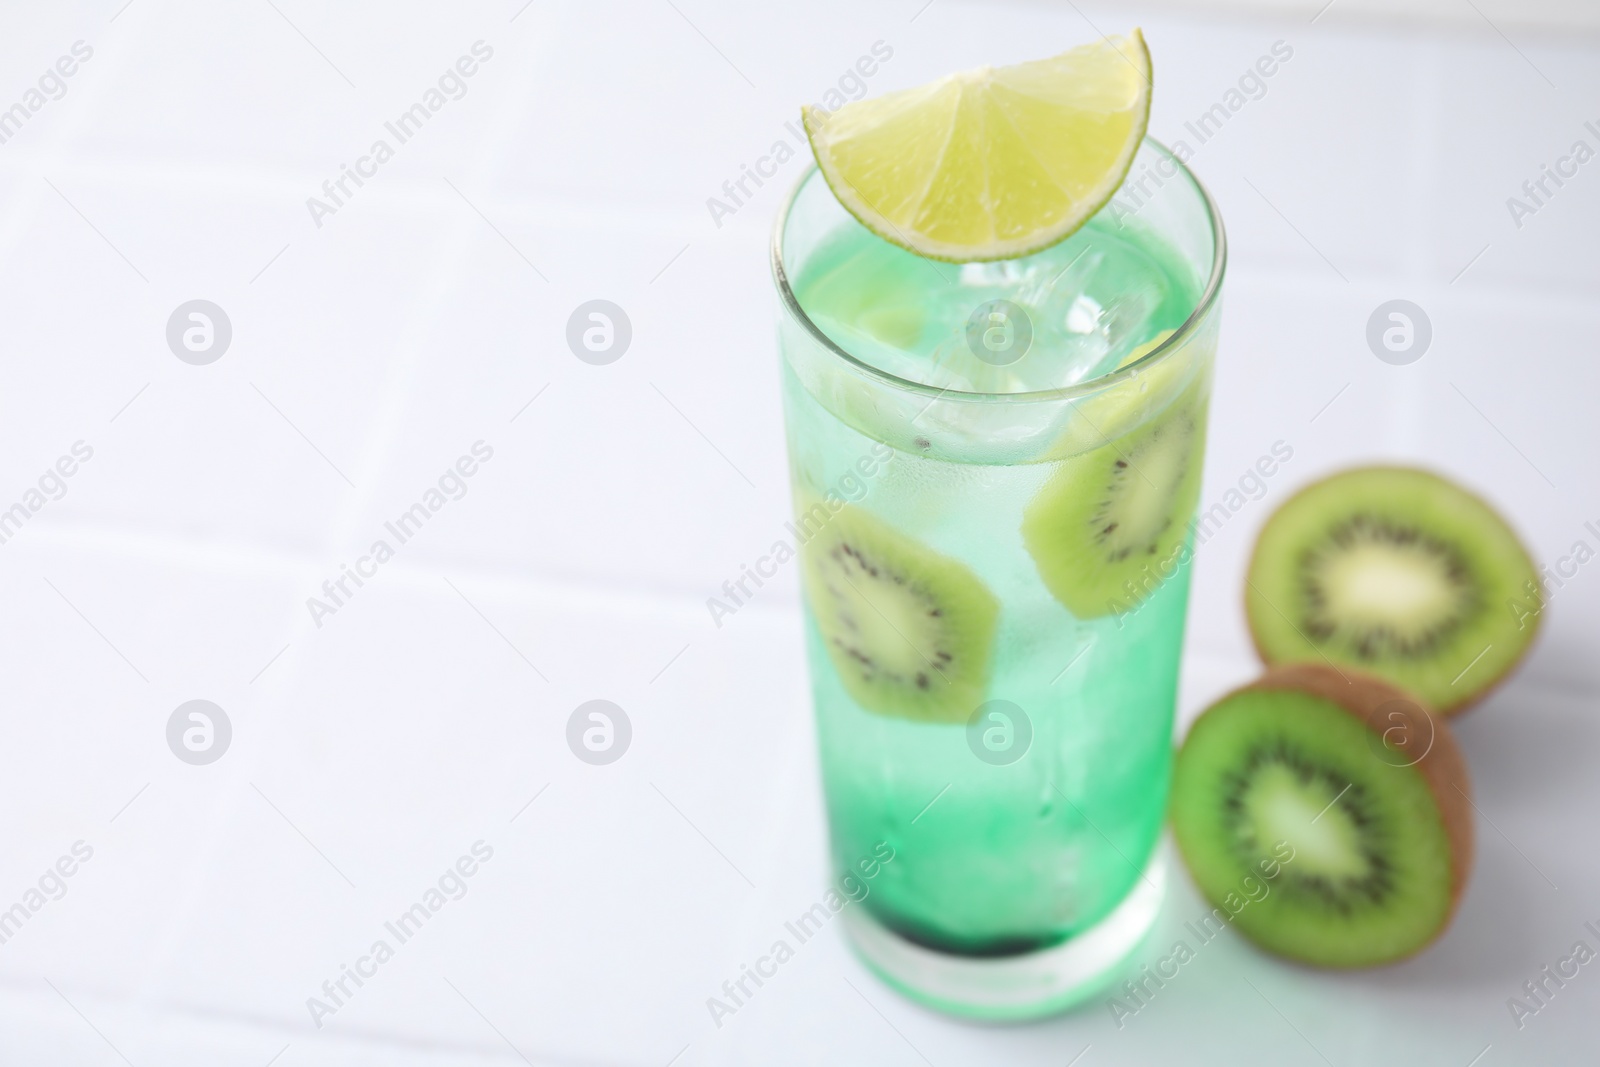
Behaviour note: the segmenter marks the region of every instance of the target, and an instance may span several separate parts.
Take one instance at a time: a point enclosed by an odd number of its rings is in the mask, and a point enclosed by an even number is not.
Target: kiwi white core
[[[1324,557],[1317,581],[1327,598],[1330,618],[1360,627],[1400,629],[1407,637],[1422,634],[1464,610],[1462,586],[1451,580],[1448,561],[1424,546],[1372,540],[1358,542]]]
[[[1267,763],[1258,770],[1243,802],[1257,842],[1270,847],[1283,840],[1295,849],[1293,865],[1297,872],[1333,879],[1362,879],[1369,873],[1370,864],[1361,846],[1361,832],[1348,812],[1338,803],[1339,791],[1320,778],[1307,782],[1284,764]]]
[[[1170,433],[1157,438],[1153,447],[1142,452],[1133,462],[1133,469],[1124,473],[1124,493],[1119,503],[1120,517],[1128,536],[1116,538],[1114,543],[1131,546],[1153,541],[1172,520],[1173,494],[1186,473],[1191,443],[1180,434]]]
[[[857,559],[841,551],[832,554],[843,580],[842,587],[835,586],[856,639],[880,658],[882,668],[892,675],[909,678],[924,674],[935,684],[946,681],[932,658],[937,654],[939,629],[929,625],[928,606],[901,590],[866,574]]]
[[[1171,423],[1160,427],[1153,435],[1128,452],[1117,451],[1119,457],[1112,469],[1112,485],[1107,488],[1107,498],[1115,500],[1115,508],[1104,508],[1091,518],[1097,537],[1110,561],[1119,561],[1134,553],[1154,553],[1157,540],[1174,520],[1174,502],[1189,471],[1193,446],[1192,435],[1181,432]]]

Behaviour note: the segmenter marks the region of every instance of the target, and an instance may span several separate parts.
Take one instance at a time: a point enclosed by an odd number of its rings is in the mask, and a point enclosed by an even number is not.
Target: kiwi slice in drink
[[[1109,388],[1103,393],[1082,398],[1074,403],[1063,430],[1038,457],[1044,461],[1068,458],[1096,448],[1122,435],[1146,420],[1152,412],[1164,408],[1189,386],[1196,370],[1194,363],[1186,359],[1167,358],[1144,372],[1134,371],[1135,382]],[[1176,331],[1168,329],[1132,349],[1113,370],[1119,371],[1137,362],[1165,343]]]
[[[1258,682],[1223,697],[1195,721],[1176,760],[1171,800],[1174,833],[1181,853],[1200,891],[1216,908],[1198,927],[1203,932],[1227,924],[1267,950],[1302,962],[1329,967],[1361,967],[1391,962],[1415,954],[1441,934],[1453,914],[1472,862],[1472,820],[1465,764],[1446,724],[1400,688],[1358,672],[1304,664],[1270,669]]]
[[[1398,467],[1369,467],[1342,472],[1300,491],[1273,514],[1259,537],[1249,569],[1246,602],[1249,625],[1259,653],[1268,664],[1298,661],[1348,664],[1390,680],[1422,697],[1433,710],[1451,715],[1479,699],[1517,664],[1533,640],[1539,620],[1538,572],[1515,534],[1494,510],[1470,492],[1428,471]]]
[[[826,502],[803,507],[800,522],[810,534],[802,549],[806,592],[816,625],[843,685],[858,704],[870,712],[927,722],[963,723],[982,701],[989,672],[999,607],[996,597],[966,565],[921,544],[859,507],[847,504],[832,512]]]
[[[1185,561],[1188,525],[1198,499],[1206,424],[1206,396],[1193,386],[1156,418],[1088,452],[1066,460],[1025,509],[1022,530],[1024,541],[1046,586],[1059,601],[1080,619],[1129,612],[1146,598]]]

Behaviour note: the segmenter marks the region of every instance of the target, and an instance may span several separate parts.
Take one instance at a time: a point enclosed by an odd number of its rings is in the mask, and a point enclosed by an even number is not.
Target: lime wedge
[[[1041,250],[1068,237],[1109,200],[1124,179],[1146,132],[1151,92],[1151,60],[1139,29],[1124,37],[1114,37],[1046,59],[1002,68],[984,67],[954,74],[923,86],[847,104],[831,114],[811,105],[802,109],[803,122],[823,176],[843,206],[875,234],[925,257],[955,262],[1013,258]]]

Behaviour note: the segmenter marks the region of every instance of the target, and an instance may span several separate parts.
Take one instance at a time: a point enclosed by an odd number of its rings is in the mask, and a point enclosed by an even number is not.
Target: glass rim
[[[896,388],[932,397],[967,402],[996,402],[1013,403],[1073,400],[1096,393],[1148,371],[1181,347],[1195,332],[1219,296],[1227,262],[1227,246],[1225,230],[1215,201],[1203,183],[1170,149],[1149,135],[1142,141],[1173,163],[1199,195],[1213,239],[1212,263],[1207,282],[1188,317],[1167,339],[1133,363],[1071,386],[1032,391],[1001,393],[968,391],[937,387],[907,379],[863,361],[833,341],[808,315],[793,292],[783,261],[784,235],[792,211],[801,191],[819,170],[814,160],[810,163],[784,201],[775,224],[770,251],[772,276],[786,312],[801,324],[823,348],[865,374]],[[1100,210],[1105,210],[1114,200],[1109,200]]]

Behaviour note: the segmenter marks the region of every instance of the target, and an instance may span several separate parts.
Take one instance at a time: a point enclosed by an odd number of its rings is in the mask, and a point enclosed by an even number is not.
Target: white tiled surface
[[[1526,670],[1460,727],[1479,789],[1481,853],[1463,910],[1445,940],[1419,960],[1375,974],[1320,975],[1219,940],[1120,1032],[1102,1007],[1024,1028],[968,1027],[909,1006],[865,974],[830,930],[719,1031],[703,1001],[821,891],[823,840],[792,575],[717,631],[702,602],[775,536],[786,507],[765,234],[799,158],[719,230],[703,205],[876,40],[895,49],[871,90],[910,85],[961,66],[1020,59],[1140,22],[1157,55],[1156,134],[1172,139],[1278,39],[1295,55],[1193,161],[1221,202],[1234,245],[1205,494],[1217,497],[1280,438],[1295,457],[1199,556],[1183,697],[1185,715],[1253,672],[1239,605],[1239,570],[1261,520],[1295,485],[1353,460],[1400,456],[1446,469],[1501,503],[1542,560],[1554,560],[1600,516],[1594,337],[1600,333],[1600,162],[1592,162],[1518,232],[1503,201],[1600,118],[1600,43],[1524,29],[1372,27],[1306,6],[1276,22],[1150,8],[831,2],[768,8],[694,1],[395,4],[109,2],[11,8],[0,17],[4,105],[79,38],[95,56],[0,152],[0,265],[7,387],[0,391],[0,497],[7,505],[80,438],[95,456],[0,554],[0,669],[9,689],[0,764],[0,908],[81,838],[95,855],[0,953],[0,1064],[546,1064],[1083,1063],[1582,1064],[1595,1060],[1600,980],[1585,971],[1519,1033],[1504,1002],[1600,919],[1600,867],[1592,847],[1600,578],[1585,568],[1556,598],[1546,636]],[[468,488],[320,630],[303,604],[480,438],[495,449]],[[452,102],[319,231],[303,204],[479,38],[495,53]],[[318,1031],[304,1005],[479,838],[495,853],[455,900]],[[1361,340],[1369,311],[1397,295],[1422,303],[1435,323],[1434,349],[1410,368],[1379,364]],[[195,769],[172,758],[162,732],[173,707],[197,696],[228,709],[236,740],[220,763]],[[162,339],[172,307],[197,296],[222,304],[236,331],[230,353],[208,368],[179,363]],[[581,765],[562,740],[570,710],[598,696],[628,709],[635,744],[614,766]],[[635,341],[616,365],[582,365],[562,342],[571,308],[600,296],[628,309]],[[1202,908],[1181,877],[1162,922],[1173,932]]]

